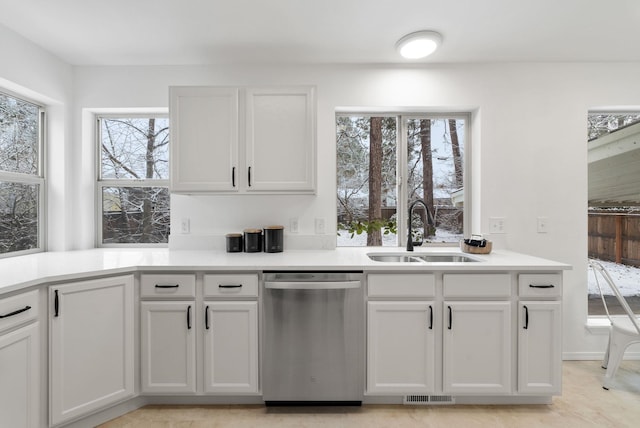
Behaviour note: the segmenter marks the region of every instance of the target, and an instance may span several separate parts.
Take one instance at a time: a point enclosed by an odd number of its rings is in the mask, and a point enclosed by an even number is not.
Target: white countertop
[[[286,250],[281,253],[232,253],[199,250],[195,251],[141,248],[133,249],[116,248],[61,252],[50,252],[0,259],[0,294],[53,282],[78,279],[91,276],[106,275],[139,271],[204,271],[325,270],[402,271],[471,271],[476,272],[510,270],[543,271],[571,269],[570,265],[540,258],[507,251],[494,251],[488,255],[469,255],[483,261],[468,263],[397,263],[375,262],[368,258],[367,253],[406,252],[401,248],[382,247],[354,248],[340,248],[333,250]],[[446,247],[416,248],[415,254],[428,253],[461,253],[459,249]]]

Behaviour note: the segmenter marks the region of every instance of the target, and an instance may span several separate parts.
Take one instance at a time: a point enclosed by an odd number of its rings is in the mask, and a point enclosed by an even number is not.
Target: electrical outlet
[[[324,218],[316,218],[315,221],[315,233],[320,235],[325,234],[325,222]]]
[[[296,216],[295,218],[290,218],[289,223],[289,232],[292,233],[299,233],[299,220]]]
[[[491,234],[502,234],[506,233],[506,219],[503,217],[491,217],[493,218],[489,218],[489,229]]]
[[[537,232],[540,233],[547,233],[549,225],[548,224],[549,220],[548,217],[538,217],[537,220]]]
[[[189,234],[190,232],[190,219],[188,218],[182,218],[181,221],[181,233],[184,234]]]

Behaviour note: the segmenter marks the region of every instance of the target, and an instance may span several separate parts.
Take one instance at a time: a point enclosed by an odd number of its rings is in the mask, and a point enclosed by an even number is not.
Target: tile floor
[[[367,405],[360,408],[267,408],[263,406],[148,406],[129,413],[104,424],[99,428],[186,428],[251,427],[306,428],[325,427],[330,428],[445,427],[449,428],[498,427],[560,427],[564,428],[581,427],[640,427],[640,361],[625,361],[617,373],[615,386],[608,391],[602,389],[600,382],[604,373],[599,361],[565,361],[563,365],[563,395],[554,398],[552,405],[520,406],[471,406],[467,405],[423,406]]]

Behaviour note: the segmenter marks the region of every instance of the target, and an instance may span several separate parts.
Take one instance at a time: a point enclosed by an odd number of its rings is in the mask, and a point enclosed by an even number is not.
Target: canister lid
[[[228,238],[233,238],[242,237],[242,234],[240,233],[230,233],[225,236]]]
[[[243,233],[261,233],[262,231],[261,229],[249,228],[248,229],[244,229]]]
[[[280,225],[269,225],[271,226],[267,226],[263,229],[270,230],[280,230],[284,229],[284,226]]]

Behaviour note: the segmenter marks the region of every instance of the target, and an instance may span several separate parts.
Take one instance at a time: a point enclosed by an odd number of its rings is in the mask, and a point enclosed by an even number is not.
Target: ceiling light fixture
[[[396,47],[401,56],[407,59],[418,59],[423,58],[433,53],[438,48],[442,41],[442,37],[439,33],[432,31],[419,31],[407,35],[403,37],[397,42]]]

